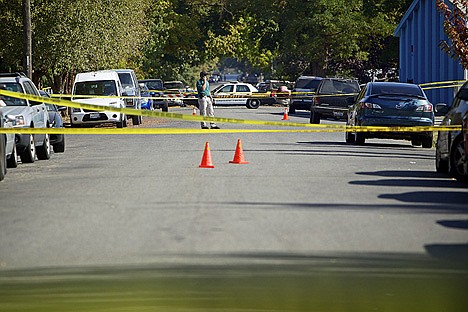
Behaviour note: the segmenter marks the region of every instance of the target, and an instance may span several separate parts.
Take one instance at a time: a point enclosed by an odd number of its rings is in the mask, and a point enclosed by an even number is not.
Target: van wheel
[[[45,136],[42,145],[38,147],[36,151],[38,159],[41,160],[46,160],[50,159],[51,147],[50,142],[50,138],[49,134],[45,134]]]
[[[121,116],[120,122],[119,120],[116,124],[117,129],[118,128],[123,128],[124,120],[125,119],[127,118],[125,116]]]
[[[6,140],[6,136],[2,134],[0,134],[0,180],[1,182],[4,178],[6,174],[7,170],[7,165],[5,157]]]
[[[294,106],[290,106],[288,110],[289,114],[295,114],[296,110]]]
[[[63,140],[60,142],[53,145],[53,149],[55,153],[63,153],[65,150],[65,136],[63,136]]]
[[[364,145],[365,143],[365,134],[362,132],[356,132],[355,137],[355,143],[358,145]]]
[[[431,135],[430,137],[424,138],[422,140],[422,147],[425,148],[432,148],[433,144],[433,139]]]
[[[35,146],[34,137],[31,133],[29,136],[29,140],[28,144],[25,149],[20,155],[21,161],[24,163],[33,163],[35,162],[36,150]]]
[[[134,115],[136,116],[132,116],[132,121],[133,125],[139,125],[140,123],[140,119],[139,117],[141,116]]]

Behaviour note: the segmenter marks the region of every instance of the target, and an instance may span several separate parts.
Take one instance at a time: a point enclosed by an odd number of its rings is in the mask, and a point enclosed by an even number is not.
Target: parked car
[[[296,109],[305,110],[310,110],[315,92],[323,78],[314,76],[300,76],[296,81],[293,88],[291,102],[289,108],[289,113],[295,115]]]
[[[141,106],[142,109],[151,110],[155,109],[154,108],[153,105],[153,101],[152,96],[147,86],[143,83],[139,83],[140,93],[142,97],[142,101]]]
[[[258,89],[252,85],[248,83],[226,83],[219,86],[212,91],[213,96],[215,100],[215,105],[245,105],[246,107],[255,109],[260,106],[260,97],[256,98],[252,98],[252,93],[258,93]]]
[[[164,84],[164,95],[163,95],[166,99],[168,107],[169,106],[185,106],[184,102],[183,100],[185,96],[186,88],[182,82],[180,81],[165,81]]]
[[[13,127],[24,128],[49,128],[50,126],[46,105],[43,102],[16,98],[2,95],[2,99],[6,106],[2,108],[3,115],[7,116],[12,122]],[[15,134],[16,146],[16,150],[20,157],[23,163],[34,163],[36,156],[40,160],[46,160],[50,158],[51,151],[50,138],[49,134]],[[40,96],[39,91],[31,80],[21,73],[2,73],[0,77],[1,88],[9,91],[22,93],[34,96]]]
[[[45,103],[48,113],[50,124],[52,128],[64,128],[63,120],[60,111],[66,111],[67,107],[63,106],[57,107],[55,104]],[[52,146],[55,153],[61,153],[65,151],[65,134],[50,134],[50,143]],[[50,94],[42,90],[38,90],[41,96],[50,98]]]
[[[0,181],[3,180],[7,172],[7,168],[16,168],[18,164],[17,157],[15,139],[15,134],[11,133],[0,133]],[[10,121],[9,117],[3,115],[2,108],[0,104],[0,128],[12,128],[14,119]]]
[[[117,72],[120,80],[123,91],[129,97],[125,99],[126,107],[134,109],[141,110],[141,103],[142,101],[138,81],[134,72],[132,69],[116,69],[115,71]],[[137,125],[141,124],[142,120],[142,115],[136,115],[130,116],[129,114],[128,118],[132,118],[133,125]]]
[[[72,108],[70,120],[72,127],[91,125],[96,125],[104,123],[111,123],[116,124],[117,128],[127,127],[127,119],[125,114],[105,110],[106,107],[125,108],[127,103],[122,98],[129,95],[121,90],[122,89],[119,77],[116,71],[110,70],[81,73],[76,75],[72,93],[72,101],[87,104],[97,105],[103,107],[102,111],[84,109],[82,108]],[[101,96],[114,96],[112,97],[103,97]]]
[[[433,106],[427,98],[423,90],[418,85],[405,83],[391,82],[370,82],[363,87],[359,94],[355,104],[350,107],[348,111],[348,115],[347,126],[400,126],[404,127],[419,126],[434,126],[434,117]],[[369,138],[382,138],[410,140],[413,145],[431,149],[433,137],[432,132],[394,132],[356,131],[354,132],[346,132],[346,142],[362,145]]]
[[[319,124],[322,117],[346,118],[348,109],[355,101],[360,89],[358,81],[352,79],[330,78],[323,78],[320,82],[315,92],[315,96],[313,97],[310,109],[310,123],[315,124]]]
[[[256,86],[260,93],[266,93],[270,95],[268,96],[260,97],[260,105],[273,105],[278,104],[282,105],[289,106],[290,102],[291,92],[288,86],[292,85],[289,81],[270,80],[266,80],[268,81],[258,83]]]
[[[456,95],[450,107],[446,104],[437,104],[435,109],[439,112],[446,113],[441,125],[442,126],[462,125],[462,131],[457,130],[451,131],[439,131],[436,146],[436,171],[442,173],[448,174],[460,181],[468,181],[468,161],[467,156],[468,146],[468,82],[465,82]]]
[[[159,108],[163,110],[161,111],[168,111],[168,104],[164,97],[164,85],[162,80],[160,79],[144,79],[137,81],[140,83],[144,83],[147,87],[152,98],[153,106],[154,109]]]

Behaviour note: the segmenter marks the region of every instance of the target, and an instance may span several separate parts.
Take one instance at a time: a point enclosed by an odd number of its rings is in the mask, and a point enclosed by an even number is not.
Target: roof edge
[[[400,33],[401,29],[410,15],[414,10],[417,5],[419,4],[420,0],[414,0],[408,9],[398,25],[395,30],[393,35],[396,37],[400,37]]]

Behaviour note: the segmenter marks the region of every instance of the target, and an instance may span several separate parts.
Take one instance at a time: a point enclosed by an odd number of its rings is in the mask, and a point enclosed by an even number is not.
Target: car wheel
[[[310,115],[310,123],[313,124],[320,124],[320,120],[321,118],[320,114],[316,112],[312,109],[311,108]]]
[[[162,111],[164,112],[168,112],[168,104],[166,101],[162,106]]]
[[[53,145],[53,149],[55,153],[63,153],[65,150],[65,137],[64,135],[62,141]]]
[[[36,151],[38,159],[41,160],[46,160],[50,159],[51,147],[50,142],[50,138],[49,134],[45,134],[44,139],[41,146],[38,146]]]
[[[288,111],[290,115],[291,114],[295,114],[296,112],[296,110],[294,106],[290,106]]]
[[[6,139],[4,134],[0,135],[0,180],[1,182],[4,178],[6,174],[7,167],[5,153],[6,143]]]
[[[425,148],[432,148],[433,144],[433,139],[431,135],[430,137],[426,137],[422,139],[422,147]]]
[[[444,159],[441,158],[440,152],[438,148],[436,148],[436,159],[435,164],[436,168],[436,172],[446,174],[448,173],[448,160]]]
[[[468,181],[468,162],[466,158],[464,147],[464,142],[462,137],[458,137],[452,146],[450,154],[450,174],[458,180],[461,181]]]
[[[136,116],[132,116],[132,121],[133,125],[138,125],[140,124],[140,120],[139,116],[135,115]]]
[[[258,109],[260,105],[260,101],[257,99],[251,99],[253,100],[248,100],[246,104],[246,107],[250,109]]]
[[[352,133],[348,131],[345,132],[345,137],[346,143],[350,144],[354,144],[356,140],[355,135],[355,133]]]
[[[116,123],[116,127],[119,128],[123,128],[124,121],[122,117],[122,119]]]
[[[17,152],[16,145],[14,144],[12,153],[8,159],[7,160],[7,167],[10,168],[16,168],[18,165],[18,161],[17,156],[18,156]]]
[[[356,132],[355,135],[355,144],[360,145],[364,145],[365,143],[365,138],[366,140],[365,133],[363,132]]]
[[[422,140],[416,139],[411,139],[411,144],[414,146],[421,146],[422,144]]]
[[[34,137],[31,133],[29,136],[29,140],[28,144],[23,152],[23,153],[20,154],[21,161],[24,163],[33,163],[35,162],[36,150],[35,146]]]

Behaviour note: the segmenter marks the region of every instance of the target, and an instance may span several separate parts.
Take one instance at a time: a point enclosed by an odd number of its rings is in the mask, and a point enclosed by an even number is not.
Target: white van
[[[122,91],[122,87],[117,72],[110,70],[102,70],[93,72],[81,73],[77,74],[75,80],[72,93],[72,101],[86,104],[99,105],[105,107],[125,108],[126,104],[123,97],[127,95]],[[126,127],[127,123],[125,114],[107,111],[94,111],[78,108],[72,108],[70,121],[72,127],[87,125],[93,125],[105,123],[115,123],[118,128]],[[112,97],[104,98],[101,96],[114,96]],[[95,98],[89,96],[96,96]]]
[[[113,69],[118,73],[123,90],[129,97],[125,99],[126,107],[129,108],[141,110],[141,105],[143,101],[141,97],[140,89],[136,75],[132,69]],[[141,115],[136,115],[132,116],[127,116],[132,118],[133,125],[138,125],[142,123],[142,119]]]

